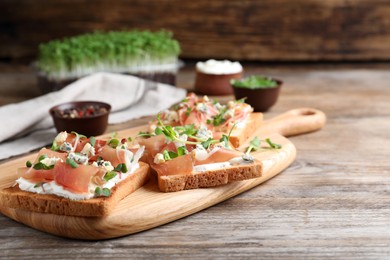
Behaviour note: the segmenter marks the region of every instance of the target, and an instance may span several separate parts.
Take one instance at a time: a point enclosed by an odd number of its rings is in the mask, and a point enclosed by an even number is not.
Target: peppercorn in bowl
[[[108,117],[111,110],[111,105],[103,102],[91,101],[74,101],[72,102],[64,103],[53,107],[48,111],[53,119],[54,124],[58,132],[65,131],[69,132],[74,131],[81,134],[88,136],[92,136],[99,135],[104,133],[107,127],[108,121]]]

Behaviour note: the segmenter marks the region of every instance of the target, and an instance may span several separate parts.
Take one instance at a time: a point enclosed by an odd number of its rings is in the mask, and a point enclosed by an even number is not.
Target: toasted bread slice
[[[263,170],[262,162],[255,160],[253,164],[230,166],[225,168],[213,170],[202,172],[193,172],[190,174],[178,174],[162,175],[157,172],[159,190],[163,192],[172,192],[184,190],[217,186],[226,184],[230,182],[250,179],[260,177],[262,176],[262,168]]]
[[[234,128],[230,136],[230,141],[232,145],[236,148],[240,146],[261,126],[263,119],[263,114],[261,113],[256,113],[258,112],[249,114],[248,118],[244,121],[242,125],[239,125]]]
[[[135,191],[142,186],[149,180],[150,174],[150,168],[148,164],[139,161],[140,168],[135,172],[119,183],[111,189],[111,195],[108,197],[101,197],[84,200],[72,200],[52,195],[41,194],[33,193],[21,190],[17,186],[4,189],[0,191],[0,205],[5,207],[21,209],[36,212],[73,216],[94,217],[98,217],[107,215],[111,212],[118,202],[128,195]]]

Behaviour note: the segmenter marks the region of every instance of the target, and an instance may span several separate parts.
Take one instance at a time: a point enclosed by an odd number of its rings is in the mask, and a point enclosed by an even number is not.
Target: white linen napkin
[[[108,103],[113,107],[109,119],[110,124],[122,123],[128,120],[139,118],[143,116],[156,114],[161,111],[182,100],[186,95],[186,91],[169,85],[145,80],[134,76],[109,73],[97,73],[85,77],[71,84],[59,91],[53,92],[39,97],[15,104],[11,104],[0,107],[0,116],[1,120],[0,135],[0,159],[4,159],[19,154],[25,153],[50,143],[56,134],[51,117],[48,112],[51,107],[66,102],[78,100],[89,100],[100,101]]]

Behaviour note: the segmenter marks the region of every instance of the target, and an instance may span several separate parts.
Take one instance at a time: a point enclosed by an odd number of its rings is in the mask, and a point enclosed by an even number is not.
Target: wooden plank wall
[[[384,0],[238,0],[231,1],[219,0],[199,0],[193,1],[171,0],[117,0],[113,1],[101,0],[1,0],[0,4],[0,59],[35,58],[38,43],[56,38],[78,34],[95,30],[115,30],[127,28],[135,28],[155,30],[165,28],[174,32],[182,47],[182,58],[201,59],[212,58],[226,58],[242,60],[271,61],[353,61],[390,60],[390,1]]]

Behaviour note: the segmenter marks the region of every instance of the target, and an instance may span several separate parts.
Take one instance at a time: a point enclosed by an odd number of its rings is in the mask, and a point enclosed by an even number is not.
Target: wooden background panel
[[[355,1],[339,0],[264,0],[260,1],[252,0],[231,1],[213,0],[182,1],[178,0],[118,0],[114,1],[94,0],[54,0],[50,1],[38,0],[2,0],[0,4],[0,59],[35,58],[38,44],[55,38],[74,35],[95,30],[117,30],[127,28],[135,28],[156,30],[163,28],[173,31],[182,46],[182,58],[203,59],[212,57],[245,60],[274,61],[370,60],[390,60],[390,1],[382,0],[359,0]]]

